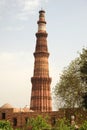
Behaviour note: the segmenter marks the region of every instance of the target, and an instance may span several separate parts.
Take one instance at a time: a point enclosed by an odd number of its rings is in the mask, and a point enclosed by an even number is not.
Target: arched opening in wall
[[[29,118],[27,116],[25,119],[25,124],[27,124],[29,120]]]
[[[51,124],[54,126],[56,123],[56,117],[55,116],[51,118]]]
[[[6,113],[2,113],[2,120],[6,119]]]
[[[13,118],[13,126],[17,126],[17,118]]]

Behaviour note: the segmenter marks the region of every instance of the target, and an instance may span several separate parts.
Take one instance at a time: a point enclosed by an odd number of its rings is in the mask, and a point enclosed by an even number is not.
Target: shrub
[[[85,121],[82,125],[79,130],[87,130],[87,121]]]
[[[75,130],[75,127],[70,125],[69,121],[64,118],[65,119],[61,119],[57,120],[55,125],[53,129],[51,130]]]

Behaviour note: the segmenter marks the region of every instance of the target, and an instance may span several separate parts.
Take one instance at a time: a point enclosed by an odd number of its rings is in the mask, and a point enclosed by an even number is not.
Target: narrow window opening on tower
[[[13,118],[13,126],[17,126],[17,118]]]

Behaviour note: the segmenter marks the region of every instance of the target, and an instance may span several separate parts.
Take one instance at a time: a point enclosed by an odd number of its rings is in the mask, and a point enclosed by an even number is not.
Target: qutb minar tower
[[[34,73],[32,78],[31,79],[32,86],[31,99],[30,109],[34,110],[35,111],[39,111],[43,112],[52,111],[52,107],[51,90],[50,91],[51,78],[49,76],[49,65],[48,60],[49,56],[47,44],[47,35],[48,35],[46,31],[46,25],[45,16],[45,12],[46,11],[43,10],[39,11],[39,21],[37,22],[38,26],[38,32],[36,34],[36,46],[34,54],[35,61],[34,64]]]

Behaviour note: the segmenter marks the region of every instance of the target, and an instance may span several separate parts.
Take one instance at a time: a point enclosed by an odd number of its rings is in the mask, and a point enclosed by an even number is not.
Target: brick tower
[[[31,99],[30,109],[34,110],[35,111],[39,111],[43,112],[52,111],[52,103],[51,103],[52,101],[50,91],[51,78],[49,76],[49,71],[48,58],[49,56],[47,44],[47,35],[48,35],[46,31],[46,25],[45,16],[45,12],[46,11],[42,10],[40,11],[39,12],[39,21],[37,22],[38,26],[38,32],[36,34],[36,46],[34,56],[35,60],[34,65],[34,73],[32,78],[31,79],[32,86]]]

